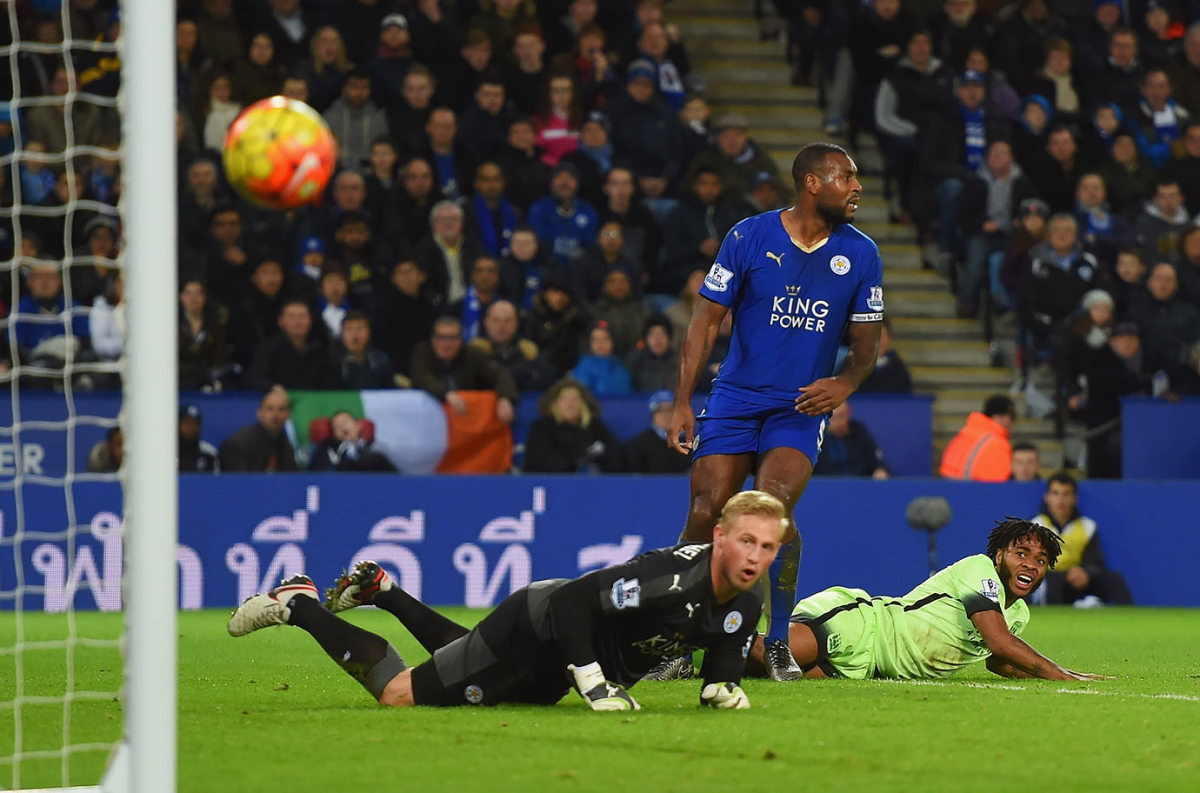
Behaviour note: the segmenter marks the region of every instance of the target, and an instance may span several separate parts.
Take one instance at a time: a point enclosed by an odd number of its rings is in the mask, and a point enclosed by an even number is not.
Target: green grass
[[[493,791],[718,791],[776,786],[854,791],[1093,790],[1195,790],[1200,788],[1200,610],[1036,609],[1026,638],[1053,658],[1077,669],[1113,674],[1115,681],[1085,684],[1002,680],[978,666],[946,681],[927,683],[809,681],[788,685],[752,680],[745,685],[754,708],[743,712],[714,712],[697,706],[698,682],[644,683],[633,690],[645,709],[634,715],[591,713],[572,695],[557,706],[390,710],[377,706],[300,631],[280,627],[235,640],[225,634],[226,612],[184,613],[179,618],[179,790],[184,791]],[[77,703],[70,709],[73,740],[112,741],[120,731],[120,703],[109,700]],[[114,650],[77,649],[76,686],[116,691],[121,673]],[[24,656],[26,693],[49,695],[62,692],[65,667],[62,651],[43,651]],[[62,706],[37,706],[22,712],[25,748],[54,749],[62,744]],[[410,663],[426,656],[388,614],[352,613],[351,620],[389,637]],[[62,784],[60,759],[21,762],[22,787]],[[0,789],[12,782],[13,717],[11,708],[0,711]],[[70,783],[95,783],[105,762],[100,752],[72,756]],[[119,615],[78,614],[81,635],[112,638],[119,629]],[[65,618],[25,615],[26,639],[62,637]],[[16,672],[11,655],[0,657],[0,700],[11,700]],[[14,626],[12,615],[0,616],[0,645],[11,646]],[[454,618],[473,622],[481,613],[451,608]]]

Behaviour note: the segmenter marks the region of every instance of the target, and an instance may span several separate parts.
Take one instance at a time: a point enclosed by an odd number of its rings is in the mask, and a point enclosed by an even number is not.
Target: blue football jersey
[[[848,222],[835,226],[830,236],[809,251],[794,242],[783,226],[780,209],[757,215],[739,222],[727,234],[699,294],[733,310],[731,347],[721,366],[712,390],[760,404],[765,400],[791,404],[798,395],[798,389],[831,374],[846,323],[883,320],[882,264],[877,244]]]

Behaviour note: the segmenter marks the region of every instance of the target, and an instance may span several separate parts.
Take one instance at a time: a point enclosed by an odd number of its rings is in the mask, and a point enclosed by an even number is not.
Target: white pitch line
[[[960,683],[936,680],[913,680],[879,679],[871,682],[904,685],[944,687],[949,688],[956,688],[960,687],[1022,692],[1045,693],[1045,689],[1007,684],[966,681]],[[1200,703],[1200,697],[1176,693],[1160,693],[1154,694],[1105,691],[1087,688],[1074,689],[1070,688],[1049,689],[1049,692],[1058,694],[1104,696],[1123,698],[1138,698],[1194,702]]]

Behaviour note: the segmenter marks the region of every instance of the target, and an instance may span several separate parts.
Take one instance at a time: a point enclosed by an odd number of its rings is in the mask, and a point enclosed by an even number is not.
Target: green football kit
[[[858,679],[873,678],[915,679],[945,677],[992,654],[970,616],[986,609],[1001,612],[1011,633],[1019,636],[1029,622],[1029,608],[1023,600],[1017,598],[1010,607],[1004,608],[1005,592],[992,558],[982,554],[967,557],[941,570],[901,598],[873,597],[861,589],[833,587],[803,599],[795,607],[790,621],[808,625],[816,635],[819,651],[817,664],[828,676]]]

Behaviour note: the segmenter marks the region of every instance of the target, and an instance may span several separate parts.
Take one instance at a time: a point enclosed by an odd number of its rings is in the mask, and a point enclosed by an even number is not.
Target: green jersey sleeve
[[[993,562],[985,555],[980,554],[963,559],[942,572],[947,574],[950,594],[957,598],[963,605],[968,618],[976,613],[988,610],[1003,611],[1004,590]]]

